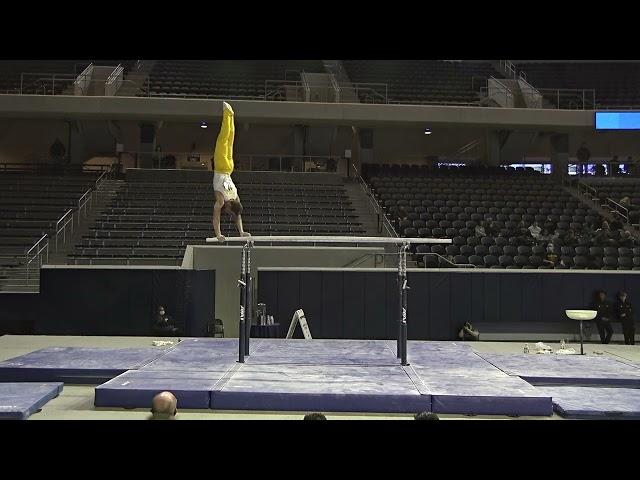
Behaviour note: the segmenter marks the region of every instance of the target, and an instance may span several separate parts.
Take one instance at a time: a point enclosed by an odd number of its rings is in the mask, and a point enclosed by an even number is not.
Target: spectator
[[[398,220],[399,222],[408,219],[408,214],[404,206],[399,206],[398,209],[397,214]]]
[[[66,150],[59,138],[57,138],[51,146],[49,152],[52,159],[58,164],[63,164],[65,160]]]
[[[528,230],[531,235],[534,239],[538,241],[542,238],[541,234],[542,230],[538,223],[539,222],[536,222],[528,228]]]
[[[627,195],[620,200],[620,205],[628,209],[631,205],[631,201],[629,197]]]
[[[577,239],[573,230],[569,229],[566,234],[563,240],[564,246],[570,246],[572,247],[577,245]]]
[[[487,236],[486,230],[484,226],[484,221],[483,223],[476,225],[475,229],[475,233],[476,237],[483,237]]]
[[[164,306],[159,306],[153,328],[154,335],[165,336],[178,336],[179,332],[177,328],[173,323],[172,319],[167,315]]]
[[[326,416],[321,413],[315,412],[313,413],[309,413],[304,416],[303,420],[327,420]]]
[[[425,411],[422,412],[418,413],[414,416],[415,421],[416,420],[439,420],[439,418],[437,414],[431,412]]]
[[[171,393],[166,391],[156,395],[152,401],[151,416],[147,419],[152,420],[175,420],[177,413],[177,398]]]
[[[612,243],[612,234],[608,222],[604,220],[601,227],[594,233],[593,239],[593,243],[598,244],[596,245],[604,246],[608,245]]]
[[[630,301],[628,301],[628,296],[626,292],[622,291],[618,295],[614,310],[616,317],[621,323],[624,337],[624,341],[626,345],[635,345],[635,324],[633,307]]]
[[[612,304],[606,299],[606,293],[601,290],[596,292],[594,301],[591,306],[591,309],[597,311],[597,315],[595,320],[601,340],[601,344],[609,344],[613,333],[611,321],[613,312]]]
[[[620,235],[619,246],[622,247],[633,248],[635,244],[635,243],[634,239],[630,231],[625,229],[626,230],[622,230]]]
[[[552,243],[550,243],[547,248],[547,252],[546,256],[543,260],[544,263],[552,268],[555,268],[558,263],[558,256]]]
[[[576,156],[578,160],[581,164],[585,164],[588,163],[591,154],[589,150],[586,145],[586,142],[582,142],[579,148],[576,153]],[[585,173],[587,172],[582,172]]]
[[[617,218],[613,220],[610,225],[609,228],[612,232],[617,230],[621,230],[623,227],[623,226],[622,222],[618,219]]]

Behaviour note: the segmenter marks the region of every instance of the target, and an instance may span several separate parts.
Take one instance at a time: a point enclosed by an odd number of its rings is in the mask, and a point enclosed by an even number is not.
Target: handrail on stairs
[[[358,183],[368,198],[374,214],[376,214],[378,219],[378,231],[382,233],[382,227],[386,228],[387,234],[391,237],[400,237],[388,218],[386,211],[379,203],[371,190],[360,174],[357,168],[353,162],[351,162],[351,166],[354,172],[354,175]]]
[[[418,252],[420,253],[415,253],[415,255],[420,255],[425,256],[430,255],[435,256],[440,259],[452,266],[454,268],[477,268],[477,266],[476,265],[467,263],[468,264],[459,264],[452,262],[447,258],[439,254],[431,252]],[[426,263],[425,265],[424,269],[425,267],[426,269]]]

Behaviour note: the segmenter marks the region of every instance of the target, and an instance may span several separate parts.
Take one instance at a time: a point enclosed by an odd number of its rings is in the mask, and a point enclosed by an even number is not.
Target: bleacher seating
[[[540,89],[595,89],[596,105],[601,106],[627,106],[640,105],[640,63],[618,62],[567,62],[563,63],[555,62],[547,63],[539,62],[521,63],[516,66],[525,72],[529,83]]]
[[[157,60],[149,76],[150,96],[163,97],[179,96],[201,98],[230,98],[265,99],[265,80],[285,80],[288,71],[297,73],[297,78],[290,79],[300,81],[300,71],[315,72],[324,72],[323,66],[320,60],[202,60]]]
[[[46,232],[51,238],[55,231],[56,223],[68,210],[77,207],[80,197],[93,186],[97,177],[97,173],[72,174],[62,175],[20,172],[1,172],[0,177],[0,268],[17,268],[24,262],[25,254]]]
[[[544,261],[548,240],[537,244],[524,243],[519,235],[513,234],[523,222],[526,228],[537,222],[542,229],[563,235],[570,229],[578,234],[587,226],[598,225],[601,221],[599,214],[575,198],[547,176],[533,172],[498,169],[481,172],[468,169],[430,169],[416,167],[382,166],[369,165],[364,171],[377,198],[397,222],[399,233],[403,236],[417,236],[425,238],[451,238],[454,242],[449,246],[438,245],[417,247],[415,253],[434,253],[439,255],[416,255],[416,261],[431,268],[451,267],[450,263],[488,268],[551,268]],[[640,248],[604,247],[592,243],[588,245],[563,246],[557,257],[566,263],[566,268],[583,269],[609,269],[628,270],[640,266]],[[491,221],[496,232],[483,237],[476,236],[475,226],[484,221]],[[399,222],[395,214],[401,205],[408,214],[406,219]]]
[[[205,238],[213,236],[213,217],[214,195],[212,183],[194,182],[187,183],[130,181],[126,183],[118,196],[99,216],[68,259],[69,263],[150,263],[181,264],[187,245],[205,244]],[[343,185],[278,183],[266,181],[258,183],[236,181],[244,209],[242,217],[245,230],[254,235],[325,235],[329,234],[362,235],[365,231],[355,215]],[[221,228],[224,235],[237,235],[235,227],[228,215],[222,214]]]
[[[389,102],[400,103],[446,103],[473,104],[479,101],[477,90],[486,84],[486,79],[491,76],[500,76],[489,63],[481,62],[454,62],[434,60],[344,60],[343,63],[351,81],[355,83],[387,83]],[[477,82],[472,85],[473,77],[478,77]]]
[[[618,178],[613,177],[609,178],[582,178],[581,180],[596,189],[601,198],[611,198],[618,202],[625,197],[629,198],[631,205],[640,206],[640,179],[636,178]]]

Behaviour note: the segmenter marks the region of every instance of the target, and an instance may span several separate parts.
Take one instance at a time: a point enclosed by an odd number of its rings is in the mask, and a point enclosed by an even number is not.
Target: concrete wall
[[[252,101],[248,100],[233,100],[233,105],[237,118],[250,123],[284,125],[303,124],[369,127],[384,126],[416,126],[422,128],[427,124],[433,126],[456,126],[502,128],[526,128],[553,131],[563,131],[594,128],[594,111],[514,109],[424,105],[325,104],[321,103]],[[194,122],[220,120],[222,109],[221,100],[172,98],[90,97],[21,95],[1,95],[0,100],[0,118],[86,118],[95,119]]]
[[[239,308],[239,291],[237,284],[240,274],[241,246],[188,246],[183,268],[203,269],[216,271],[216,284],[215,299],[216,317],[222,319],[224,323],[226,336],[238,336]],[[375,253],[383,253],[385,249],[376,247],[366,248],[361,248],[350,247],[346,248],[293,246],[257,246],[253,249],[252,260],[253,279],[257,279],[257,267],[342,267],[365,255]],[[373,255],[369,260],[363,263],[361,267],[374,267]]]
[[[0,119],[0,163],[44,162],[49,158],[49,149],[58,137],[68,150],[68,123],[62,120],[26,119]]]

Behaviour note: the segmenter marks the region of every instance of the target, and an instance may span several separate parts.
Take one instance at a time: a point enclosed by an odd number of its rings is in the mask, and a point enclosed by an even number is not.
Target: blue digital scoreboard
[[[596,130],[640,130],[640,111],[597,111],[595,114],[595,126]]]

